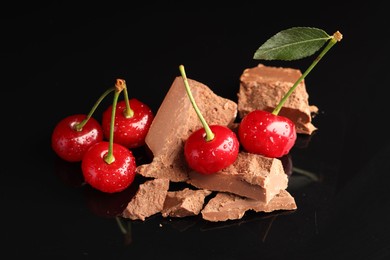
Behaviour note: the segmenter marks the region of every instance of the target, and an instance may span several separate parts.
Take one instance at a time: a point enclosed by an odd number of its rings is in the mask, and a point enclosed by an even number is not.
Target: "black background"
[[[1,216],[2,254],[14,257],[50,256],[59,259],[129,259],[133,257],[181,259],[336,259],[384,259],[390,256],[389,191],[389,155],[388,100],[387,96],[389,44],[388,14],[384,6],[373,4],[346,4],[338,2],[266,3],[259,1],[240,1],[236,3],[214,3],[167,1],[159,3],[130,4],[94,3],[89,5],[73,4],[67,1],[55,1],[49,4],[30,3],[26,4],[13,3],[1,9],[0,72],[2,124]],[[290,154],[294,167],[314,173],[319,179],[308,179],[295,172],[289,189],[297,201],[298,210],[292,213],[270,214],[248,214],[242,220],[223,223],[208,223],[198,218],[168,219],[155,216],[143,221],[124,222],[131,230],[126,236],[121,233],[116,218],[102,213],[110,199],[95,192],[82,182],[79,165],[70,165],[59,160],[50,148],[50,135],[56,123],[66,116],[77,113],[88,113],[97,98],[120,77],[126,80],[130,95],[149,104],[155,113],[173,80],[179,73],[178,66],[184,63],[188,77],[206,84],[217,94],[236,101],[240,75],[245,68],[256,66],[260,62],[252,59],[255,50],[266,40],[279,31],[295,26],[317,27],[331,34],[339,30],[345,38],[331,49],[305,80],[311,103],[320,107],[320,113],[312,121],[319,129],[311,138],[294,147]],[[298,68],[304,71],[315,58],[289,62],[269,61],[263,64]],[[106,99],[96,112],[96,118],[112,100]]]

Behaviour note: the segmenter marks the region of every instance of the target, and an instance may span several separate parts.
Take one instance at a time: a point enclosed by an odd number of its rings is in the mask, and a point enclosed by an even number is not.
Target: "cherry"
[[[239,150],[239,143],[236,134],[231,129],[226,126],[218,125],[213,125],[209,126],[203,117],[192,95],[183,65],[180,65],[179,68],[184,81],[187,93],[194,108],[199,118],[202,123],[203,127],[193,132],[186,140],[184,146],[184,155],[189,167],[201,174],[210,174],[215,173],[231,165],[237,158]]]
[[[85,181],[93,187],[101,191],[109,193],[119,192],[125,189],[133,182],[135,175],[135,170],[136,166],[135,159],[131,151],[127,148],[121,145],[114,143],[113,146],[113,156],[116,158],[109,164],[105,159],[109,153],[109,142],[103,141],[94,145],[88,150],[83,159],[81,165],[83,174]]]
[[[219,125],[210,125],[210,129],[214,134],[214,138],[209,141],[205,141],[206,133],[205,128],[201,128],[192,133],[188,138],[185,143],[184,151],[186,160],[191,168],[198,172],[208,174],[217,172],[225,168],[233,163],[237,157],[239,145],[238,140],[234,132],[227,127]]]
[[[103,140],[103,132],[102,128],[100,124],[96,119],[90,118],[86,124],[84,125],[82,129],[78,130],[75,127],[88,117],[87,115],[81,114],[75,114],[67,117],[63,119],[56,125],[52,134],[51,141],[52,148],[61,159],[71,162],[81,161],[82,158],[91,145],[95,143]]]
[[[94,105],[88,115],[79,114],[68,116],[57,123],[52,133],[51,140],[51,146],[55,153],[61,158],[66,161],[73,162],[77,162],[81,161],[85,153],[89,148],[89,147],[98,142],[103,140],[104,136],[102,127],[98,121],[92,117],[94,112],[101,101],[108,94],[115,89],[112,88],[105,91]]]
[[[297,137],[295,125],[289,118],[278,115],[285,102],[299,84],[309,73],[334,44],[342,39],[341,33],[337,32],[332,37],[321,39],[321,41],[331,40],[328,44],[304,73],[298,79],[281,100],[272,112],[260,110],[255,110],[248,113],[241,121],[238,130],[238,137],[243,149],[249,152],[273,158],[279,158],[289,153],[295,143]],[[290,33],[284,35],[279,33],[260,47],[258,51],[265,53],[264,59],[282,59],[289,60],[301,58],[305,52],[298,52],[295,50],[288,50],[298,43],[288,44],[290,40],[295,41],[303,38],[294,36],[290,39]],[[297,44],[313,44],[314,41],[306,41]],[[260,56],[256,51],[255,57]],[[298,30],[301,28],[294,28],[293,30]],[[311,48],[305,48],[308,50],[314,50]],[[320,48],[318,44],[315,48]],[[306,33],[306,36],[311,35]],[[271,50],[278,50],[274,52]],[[302,29],[307,30],[307,28]]]
[[[154,117],[151,109],[145,104],[134,98],[128,101],[124,100],[117,103],[117,112],[115,117],[114,138],[115,142],[124,146],[128,148],[135,148],[143,146],[145,143],[145,138],[147,134]],[[102,124],[104,135],[108,140],[110,131],[110,123],[111,119],[112,105],[103,112]]]
[[[105,141],[102,141],[95,144],[85,153],[81,163],[82,172],[86,182],[94,188],[103,192],[113,193],[122,191],[131,185],[135,178],[136,164],[135,158],[130,150],[122,145],[113,142],[113,138],[115,119],[116,107],[119,94],[120,94],[125,87],[124,82],[118,79],[115,88],[111,121],[109,142]]]
[[[245,150],[250,152],[264,155],[268,157],[277,158],[287,154],[294,145],[297,137],[295,125],[291,120],[285,117],[272,114],[273,113],[261,110],[254,110],[245,116],[242,120],[239,126],[238,133],[240,143],[244,148]]]

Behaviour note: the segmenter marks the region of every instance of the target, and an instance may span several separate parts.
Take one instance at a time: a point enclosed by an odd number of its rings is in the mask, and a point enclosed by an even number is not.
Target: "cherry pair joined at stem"
[[[81,162],[82,171],[86,182],[95,188],[101,191],[110,193],[122,191],[130,185],[134,179],[136,166],[136,162],[130,148],[136,148],[145,145],[145,137],[147,133],[154,116],[150,108],[136,99],[127,99],[127,87],[124,80],[118,79],[116,83],[115,87],[106,90],[96,103],[88,115],[81,114],[70,116],[62,120],[56,125],[52,134],[52,147],[58,156],[64,160],[70,162]],[[101,101],[112,91],[114,91],[114,97],[113,104],[104,111],[103,115],[102,126],[97,120],[91,117]],[[119,94],[123,91],[125,94],[125,100],[118,102]]]

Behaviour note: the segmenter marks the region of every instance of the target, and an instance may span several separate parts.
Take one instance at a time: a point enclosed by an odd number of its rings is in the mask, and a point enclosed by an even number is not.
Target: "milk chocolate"
[[[293,210],[297,209],[297,206],[295,200],[287,190],[281,190],[280,193],[273,197],[272,200],[267,203],[261,201],[245,198],[229,193],[220,192],[216,194],[216,196],[210,199],[210,200],[201,212],[202,218],[208,221],[214,222],[232,220],[240,219],[244,216],[247,211],[252,210],[256,212],[270,212],[278,210]]]
[[[280,190],[286,189],[288,185],[288,176],[285,174],[282,163],[278,158],[270,158],[255,154],[240,151],[236,161],[230,166],[216,173],[208,175],[204,175],[194,171],[189,171],[189,178],[187,182],[195,187],[214,191],[227,192],[267,203],[276,195],[280,193]]]
[[[205,199],[205,197],[212,193],[211,191],[199,189],[200,190],[195,190],[186,188],[178,191],[168,191],[164,204],[162,212],[161,212],[163,217],[182,217],[193,216],[198,215],[203,208]]]
[[[146,218],[158,213],[162,210],[164,205],[165,199],[167,195],[169,187],[169,179],[154,179],[148,180],[141,184],[140,184],[138,189],[135,195],[130,201],[125,209],[121,215],[125,218],[129,218],[133,220],[140,220],[144,221]]]
[[[153,120],[145,140],[145,144],[152,155],[152,162],[137,166],[137,173],[141,176],[152,179],[144,182],[129,203],[123,213],[125,218],[144,220],[148,217],[158,213],[165,217],[178,217],[195,216],[201,214],[203,219],[211,221],[224,221],[230,219],[241,219],[248,210],[258,212],[269,212],[277,210],[289,210],[297,208],[294,199],[287,191],[288,177],[284,170],[282,162],[279,158],[270,158],[241,151],[233,164],[215,174],[205,175],[195,172],[188,167],[184,157],[184,143],[191,133],[203,126],[191,103],[185,88],[182,77],[176,77],[173,82]],[[209,87],[192,79],[188,79],[189,84],[196,103],[209,125],[215,124],[227,126],[236,132],[239,125],[236,121],[237,112],[242,117],[251,110],[258,109],[272,109],[284,94],[301,74],[298,69],[266,67],[260,64],[255,68],[245,70],[241,77],[239,97],[239,104],[214,94]],[[310,134],[316,129],[311,123],[310,113],[314,111],[312,106],[308,106],[308,97],[303,81],[282,110],[280,114],[289,115],[297,126],[297,132]],[[192,187],[174,191],[169,191],[170,182],[181,182]],[[205,205],[205,198],[214,192],[217,194]]]
[[[193,131],[203,127],[188,97],[182,77],[178,76],[174,80],[156,114],[145,139],[145,143],[152,153],[153,159],[151,163],[138,166],[137,171],[140,175],[147,177],[160,178],[167,178],[173,182],[181,182],[187,179],[189,170],[185,162],[184,155],[184,142]],[[188,79],[192,95],[203,116],[209,125],[216,124],[228,126],[232,124],[235,120],[237,115],[237,105],[234,101],[218,96],[207,86],[195,80]]]
[[[256,67],[245,69],[240,77],[240,85],[238,94],[238,112],[240,119],[250,112],[257,109],[261,110],[272,111],[294,84],[302,75],[301,70],[290,68],[266,66],[259,63]],[[309,104],[309,96],[303,79],[289,97],[280,111],[279,115],[287,117],[295,123],[297,133],[310,135],[317,129],[312,123],[312,118],[318,111],[318,107]]]

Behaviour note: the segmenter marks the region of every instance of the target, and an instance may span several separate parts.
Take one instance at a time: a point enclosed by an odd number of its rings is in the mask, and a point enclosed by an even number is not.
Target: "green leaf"
[[[310,56],[320,49],[332,36],[328,35],[325,31],[317,28],[307,27],[292,27],[292,28],[280,31],[269,39],[257,49],[252,59],[261,60],[295,60]]]

